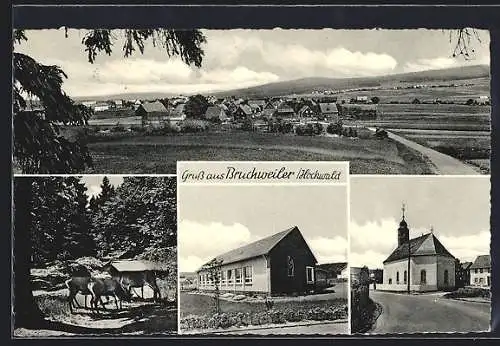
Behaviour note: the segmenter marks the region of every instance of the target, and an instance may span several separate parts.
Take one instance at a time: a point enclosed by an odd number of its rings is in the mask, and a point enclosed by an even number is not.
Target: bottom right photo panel
[[[350,217],[349,234],[350,250],[351,332],[369,334],[476,332],[489,331],[491,314],[490,201],[490,177],[418,176],[350,176]]]

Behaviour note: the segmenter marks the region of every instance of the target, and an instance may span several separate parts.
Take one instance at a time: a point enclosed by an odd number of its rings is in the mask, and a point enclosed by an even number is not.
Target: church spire
[[[405,220],[405,215],[406,207],[405,203],[402,203],[402,209],[401,207],[402,213],[402,219],[399,225],[398,232],[398,246],[402,246],[401,245],[409,242],[409,231],[408,226]]]

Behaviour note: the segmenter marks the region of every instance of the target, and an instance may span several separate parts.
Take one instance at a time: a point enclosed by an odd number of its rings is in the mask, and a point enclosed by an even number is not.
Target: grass
[[[211,315],[211,309],[214,305],[214,298],[210,296],[202,294],[197,294],[181,293],[180,298],[180,313],[181,317],[192,315]],[[326,300],[305,300],[299,301],[275,300],[273,308],[278,310],[291,309],[299,310],[304,309],[309,309],[317,307],[332,307],[341,306],[348,303],[346,298],[333,298]],[[242,312],[255,313],[264,312],[267,310],[264,302],[235,302],[220,299],[220,304],[221,312],[225,313]]]
[[[259,160],[280,161],[322,161],[341,160],[350,161],[351,174],[419,174],[430,171],[426,162],[413,151],[401,148],[398,144],[390,140],[338,138],[319,136],[301,136],[233,131],[224,133],[214,132],[207,132],[196,134],[191,134],[156,136],[137,136],[110,138],[106,140],[88,144],[98,173],[175,173],[177,160],[246,160],[255,161]]]

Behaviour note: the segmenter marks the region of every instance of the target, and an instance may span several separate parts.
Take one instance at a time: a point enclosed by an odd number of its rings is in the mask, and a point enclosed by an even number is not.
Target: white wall
[[[477,273],[475,273],[475,269],[471,269],[470,272],[470,285],[473,286],[481,286],[488,287],[489,282],[491,286],[491,270],[488,268],[483,268],[482,273],[478,268]]]
[[[437,286],[437,261],[436,256],[416,256],[411,258],[410,263],[410,285],[414,285]],[[392,285],[398,285],[397,278],[397,272],[399,272],[399,284],[404,286],[404,273],[408,267],[407,259],[403,259],[398,261],[390,263],[384,265],[383,280],[383,285],[389,285],[389,279],[392,279]],[[421,270],[426,270],[426,283],[421,283]],[[454,279],[454,273],[453,275],[453,281]]]
[[[225,265],[222,266],[221,270],[225,271],[229,270],[233,270],[237,268],[242,268],[246,266],[252,266],[252,284],[244,283],[243,270],[242,273],[242,283],[236,285],[234,278],[234,270],[233,273],[233,284],[223,284],[222,281],[219,288],[221,291],[264,292],[269,292],[269,279],[270,277],[269,270],[266,259],[262,256],[238,262]],[[215,288],[212,284],[212,286],[198,284],[198,288],[210,290]]]
[[[455,262],[453,258],[438,256],[437,275],[437,283],[438,289],[449,289],[455,287]],[[448,270],[448,284],[446,284],[444,279],[445,277],[445,270]]]

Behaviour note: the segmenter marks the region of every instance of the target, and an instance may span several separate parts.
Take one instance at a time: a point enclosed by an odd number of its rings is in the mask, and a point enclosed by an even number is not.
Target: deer
[[[129,292],[131,292],[132,288],[141,288],[141,298],[144,299],[144,286],[147,285],[153,290],[153,299],[156,301],[161,299],[161,295],[160,290],[156,282],[157,275],[155,271],[149,270],[140,272],[136,272],[120,273],[120,279],[125,285],[129,287]]]
[[[74,313],[73,308],[81,308],[81,307],[76,298],[77,293],[84,295],[85,301],[85,308],[88,308],[87,301],[87,296],[93,296],[88,287],[88,286],[91,281],[95,279],[89,276],[74,276],[64,282],[69,291],[68,299],[70,310],[72,314]],[[107,296],[107,303],[111,299]]]
[[[103,303],[102,298],[103,296],[108,297],[108,302],[110,296],[114,297],[116,308],[122,310],[122,301],[124,300],[130,303],[131,299],[130,287],[122,282],[122,280],[118,280],[115,278],[94,278],[89,281],[87,287],[92,296],[90,303],[91,309],[97,313],[99,313],[98,303],[100,302],[104,310],[106,310],[105,304]],[[120,300],[120,304],[118,307],[118,300]]]

